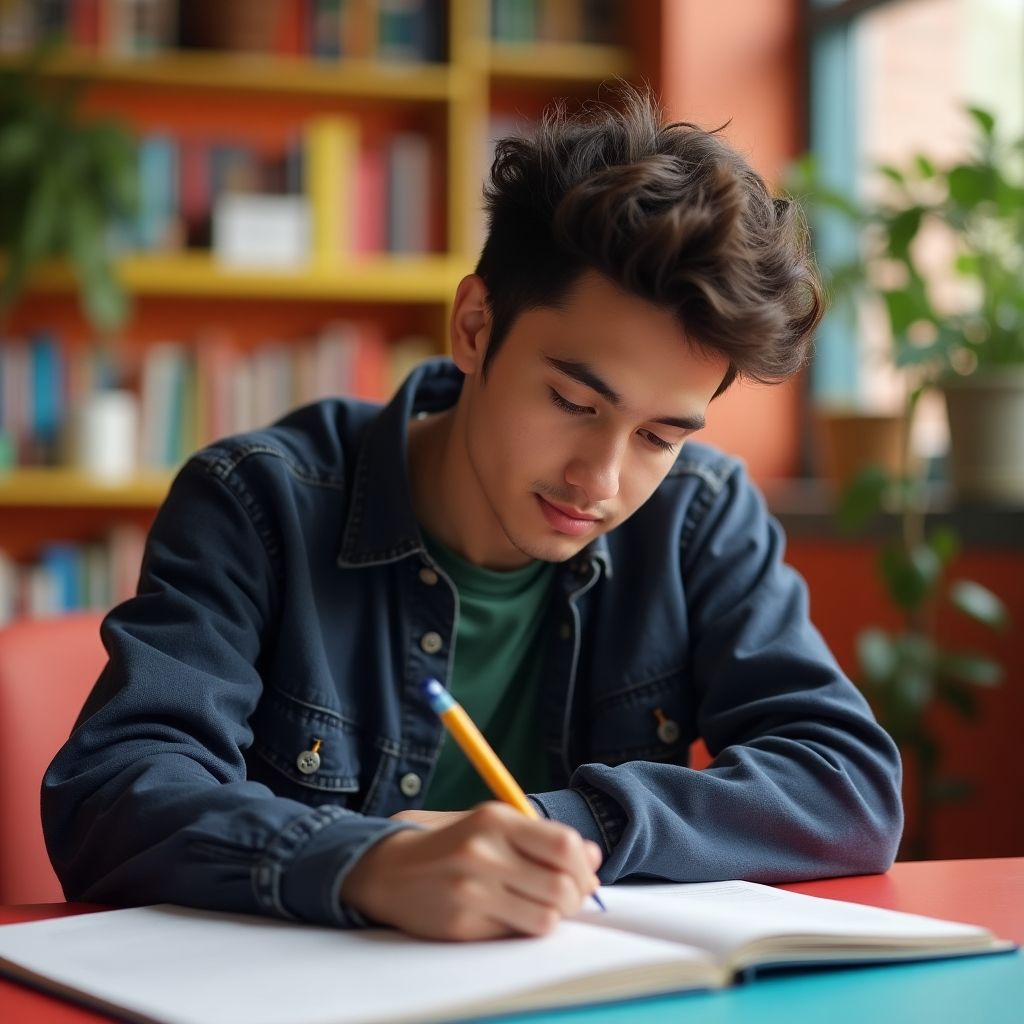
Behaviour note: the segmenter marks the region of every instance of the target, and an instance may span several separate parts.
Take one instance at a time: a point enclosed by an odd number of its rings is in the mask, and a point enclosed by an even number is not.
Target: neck
[[[522,567],[531,560],[508,540],[483,492],[470,460],[466,444],[464,402],[458,401],[450,410],[410,422],[408,429],[408,463],[413,505],[417,520],[428,533],[467,561],[486,568],[504,570]]]

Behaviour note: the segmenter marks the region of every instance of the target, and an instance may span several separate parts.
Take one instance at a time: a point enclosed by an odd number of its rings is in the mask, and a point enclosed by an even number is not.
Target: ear
[[[491,320],[487,305],[488,292],[483,279],[474,273],[463,278],[457,287],[450,323],[450,342],[452,359],[461,371],[468,375],[480,372],[489,339]]]

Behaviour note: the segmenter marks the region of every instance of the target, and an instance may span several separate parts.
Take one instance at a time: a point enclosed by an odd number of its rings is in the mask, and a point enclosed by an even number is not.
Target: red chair
[[[82,613],[64,617],[21,621],[0,630],[0,905],[63,901],[63,893],[45,852],[40,815],[40,784],[49,762],[70,733],[71,728],[107,657],[99,637],[100,614]]]

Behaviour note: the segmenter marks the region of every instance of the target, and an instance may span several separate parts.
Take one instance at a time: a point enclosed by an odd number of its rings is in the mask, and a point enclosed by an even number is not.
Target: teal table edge
[[[969,1022],[1010,1022],[1024,1020],[1024,953],[1019,949],[1010,953],[874,966],[830,968],[769,973],[718,992],[693,992],[555,1011],[487,1018],[509,1024],[707,1024],[821,1024],[882,1024],[889,1021],[934,1024],[965,1024]]]

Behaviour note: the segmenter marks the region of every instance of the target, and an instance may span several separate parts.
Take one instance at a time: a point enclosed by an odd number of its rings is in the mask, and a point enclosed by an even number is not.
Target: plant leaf
[[[940,679],[937,691],[937,696],[969,722],[976,720],[978,713],[978,703],[975,694],[964,685],[951,679]]]
[[[1003,667],[997,662],[983,655],[965,651],[945,652],[940,655],[936,667],[941,676],[977,686],[991,687],[1000,684],[1004,676]]]
[[[886,632],[877,628],[871,628],[863,631],[858,635],[856,643],[858,659],[863,674],[867,682],[876,686],[892,678],[899,661],[899,652],[897,646]]]
[[[923,179],[929,179],[935,176],[936,172],[936,168],[934,164],[928,157],[923,154],[917,154],[914,159],[915,165],[920,175]]]
[[[933,530],[928,537],[928,543],[943,565],[947,565],[955,558],[959,551],[959,541],[955,532],[947,526],[940,526]]]
[[[870,465],[859,471],[853,479],[846,485],[841,494],[837,516],[840,527],[849,532],[856,532],[868,524],[882,509],[883,498],[890,483],[887,473],[880,465]]]
[[[902,186],[906,184],[906,180],[902,171],[890,164],[880,164],[877,169],[885,176],[895,183]]]
[[[980,128],[984,135],[988,137],[992,137],[994,133],[995,119],[991,113],[979,107],[971,105],[967,107],[967,112]]]
[[[983,200],[990,197],[992,183],[990,174],[983,168],[973,164],[960,164],[951,169],[947,176],[950,198],[961,207],[972,208],[976,206]]]
[[[941,572],[942,564],[935,552],[922,543],[908,552],[901,547],[893,545],[885,547],[880,553],[879,564],[882,575],[893,601],[901,607],[913,611],[924,603],[930,595]]]
[[[949,590],[949,598],[952,604],[965,615],[993,629],[1002,630],[1008,625],[1009,615],[1006,607],[999,597],[987,588],[975,582],[966,580],[957,580],[952,583]]]

